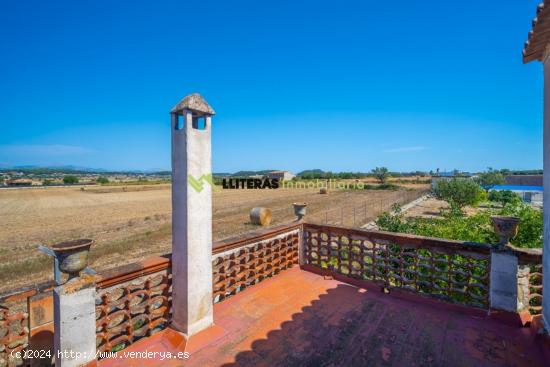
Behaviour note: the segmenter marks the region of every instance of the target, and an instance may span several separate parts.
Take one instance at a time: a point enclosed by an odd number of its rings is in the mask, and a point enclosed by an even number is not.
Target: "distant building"
[[[288,171],[273,171],[266,174],[266,177],[270,179],[277,179],[285,181],[292,180],[295,176],[295,175]]]
[[[543,175],[509,175],[505,177],[505,185],[526,186],[543,186]]]

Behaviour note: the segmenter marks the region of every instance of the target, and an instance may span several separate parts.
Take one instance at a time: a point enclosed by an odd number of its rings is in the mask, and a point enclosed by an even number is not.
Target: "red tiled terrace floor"
[[[190,354],[190,359],[163,361],[149,359],[101,360],[100,366],[270,366],[526,366],[533,367],[546,365],[533,329],[514,326],[487,316],[485,312],[453,306],[443,302],[428,300],[421,297],[398,297],[356,287],[293,267],[214,306],[215,326],[191,338],[188,343],[177,333],[169,329],[134,344],[124,351],[172,352],[185,351]]]

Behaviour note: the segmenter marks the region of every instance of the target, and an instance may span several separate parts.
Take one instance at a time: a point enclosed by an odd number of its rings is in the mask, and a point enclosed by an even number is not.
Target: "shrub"
[[[100,184],[105,184],[109,183],[109,179],[106,177],[102,176],[97,178],[96,182]]]
[[[374,185],[370,184],[365,184],[363,185],[364,189],[369,190],[397,190],[400,188],[397,185],[389,183],[385,183],[385,184]]]
[[[497,215],[518,216],[520,220],[518,235],[511,241],[514,246],[526,248],[542,248],[543,227],[542,212],[521,202],[516,204],[508,204],[502,209],[495,211],[487,210],[468,217],[451,212],[447,212],[442,218],[404,218],[399,206],[394,206],[391,213],[386,212],[379,216],[376,222],[379,228],[386,231],[403,233],[465,241],[471,241],[483,243],[496,243],[498,239],[494,232],[490,216]]]
[[[468,205],[474,205],[480,202],[483,196],[481,187],[474,181],[467,179],[454,178],[450,180],[439,180],[434,189],[434,193],[436,197],[449,203],[451,208],[456,207],[460,209]]]
[[[63,177],[63,183],[66,184],[70,185],[73,184],[77,184],[79,181],[78,177],[71,175],[67,175]]]
[[[503,207],[507,204],[512,204],[516,205],[522,202],[521,197],[517,194],[509,190],[505,190],[499,191],[495,190],[491,190],[488,195],[488,200],[500,203]]]
[[[508,203],[499,214],[503,215],[519,217],[520,221],[518,233],[516,237],[511,240],[512,244],[520,247],[537,248],[541,248],[543,244],[543,215],[542,211],[533,208],[529,205],[521,202],[517,203]]]

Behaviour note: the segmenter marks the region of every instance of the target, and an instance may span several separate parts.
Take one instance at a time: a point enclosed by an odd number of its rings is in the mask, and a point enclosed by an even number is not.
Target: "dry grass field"
[[[83,191],[80,187],[33,189],[16,189],[0,190],[0,291],[51,278],[52,260],[35,250],[38,244],[50,245],[58,241],[77,238],[93,238],[95,242],[91,255],[93,268],[99,270],[135,261],[145,257],[169,252],[171,244],[171,194],[170,185],[153,185],[149,186],[118,186],[86,187]],[[308,220],[337,223],[343,220],[345,225],[361,225],[372,219],[382,211],[388,209],[394,202],[410,200],[412,196],[419,195],[410,188],[425,189],[429,185],[406,185],[410,190],[389,191],[377,190],[332,190],[329,195],[320,195],[316,189],[242,190],[225,190],[213,193],[213,237],[217,240],[244,233],[258,228],[249,223],[249,212],[252,207],[264,205],[273,211],[273,225],[293,221],[294,217],[291,203],[298,201],[308,202]]]

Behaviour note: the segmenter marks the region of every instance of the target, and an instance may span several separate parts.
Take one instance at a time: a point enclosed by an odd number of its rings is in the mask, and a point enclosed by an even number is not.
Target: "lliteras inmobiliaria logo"
[[[278,189],[280,186],[279,179],[263,179],[241,178],[237,178],[235,179],[222,179],[222,185],[223,189]]]
[[[215,190],[215,186],[213,182],[212,174],[205,174],[203,175],[199,178],[198,179],[189,174],[188,177],[188,184],[198,193],[202,192],[204,188],[204,184],[207,183]]]

